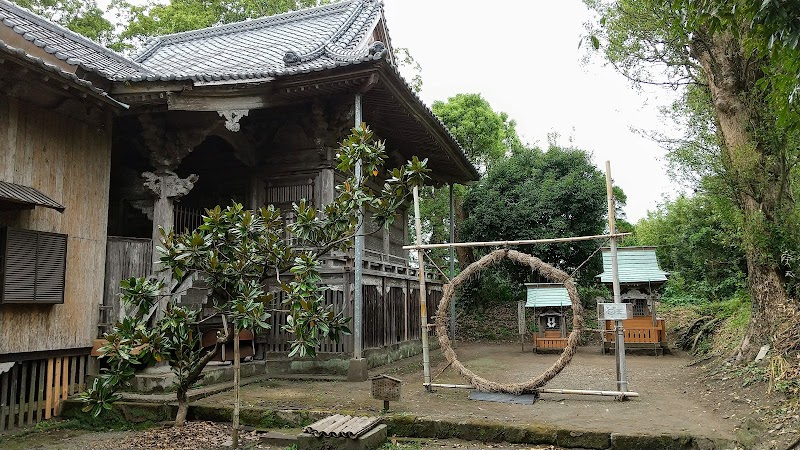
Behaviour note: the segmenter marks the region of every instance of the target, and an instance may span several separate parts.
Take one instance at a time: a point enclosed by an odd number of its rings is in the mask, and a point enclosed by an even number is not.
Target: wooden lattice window
[[[67,242],[68,235],[10,228],[1,228],[0,233],[0,303],[51,304],[59,304],[64,302],[64,296]]]
[[[649,312],[646,299],[635,299],[633,305],[633,316],[645,316],[649,315]]]

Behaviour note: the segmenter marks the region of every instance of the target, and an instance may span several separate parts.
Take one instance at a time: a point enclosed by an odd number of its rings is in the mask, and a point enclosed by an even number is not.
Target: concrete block
[[[301,433],[298,437],[297,446],[298,450],[373,450],[377,449],[383,445],[387,438],[387,425],[381,424],[356,439],[345,438],[323,437],[318,438],[308,433]]]
[[[363,358],[354,358],[349,360],[349,364],[347,377],[347,381],[352,382],[357,382],[366,381],[368,378],[368,361]]]

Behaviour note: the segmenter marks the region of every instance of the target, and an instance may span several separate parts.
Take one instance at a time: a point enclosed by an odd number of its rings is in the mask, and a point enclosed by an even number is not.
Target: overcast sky
[[[658,105],[667,104],[673,93],[655,87],[640,93],[623,77],[596,57],[588,63],[581,63],[587,49],[578,47],[589,12],[580,0],[534,1],[512,0],[472,1],[454,0],[384,0],[387,22],[393,47],[407,47],[422,67],[423,86],[421,97],[429,105],[435,100],[444,100],[458,93],[481,93],[497,111],[503,111],[518,122],[518,131],[526,142],[547,145],[547,133],[555,131],[561,135],[561,144],[568,145],[570,137],[575,146],[593,152],[595,164],[602,169],[610,159],[615,183],[623,188],[628,197],[627,216],[633,223],[657,205],[664,192],[671,196],[677,188],[667,176],[663,150],[653,142],[631,131],[631,127],[648,130],[672,128],[658,116]]]

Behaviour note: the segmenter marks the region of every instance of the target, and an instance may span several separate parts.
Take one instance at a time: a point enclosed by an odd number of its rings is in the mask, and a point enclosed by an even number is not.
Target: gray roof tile
[[[83,36],[51,22],[37,15],[6,0],[0,0],[0,22],[38,47],[71,65],[75,65],[110,79],[116,77],[151,73],[146,68],[119,54]]]
[[[170,79],[205,79],[207,75],[229,79],[236,75],[240,78],[248,78],[248,75],[274,76],[322,70],[356,62],[363,62],[384,56],[386,47],[376,44],[368,48],[365,44],[368,35],[382,15],[382,2],[375,0],[352,0],[263,18],[159,37],[150,42],[142,53],[134,58],[136,62],[156,73],[167,74]],[[142,78],[138,73],[123,78],[136,81]]]
[[[12,47],[0,41],[0,54],[4,53],[15,56],[73,83],[76,86],[90,91],[104,100],[115,105],[127,108],[127,105],[121,103],[109,96],[107,92],[93,85],[90,81],[82,79],[73,73],[65,71],[59,67],[49,63],[35,56],[29,54],[22,49]]]

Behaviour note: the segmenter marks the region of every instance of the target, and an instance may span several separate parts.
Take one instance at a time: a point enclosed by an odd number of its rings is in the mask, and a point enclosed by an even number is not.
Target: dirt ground
[[[766,448],[784,448],[798,437],[800,425],[796,415],[787,418],[776,410],[776,399],[766,395],[764,385],[742,388],[742,380],[723,374],[714,374],[701,367],[689,366],[691,360],[683,354],[668,354],[663,356],[627,355],[629,390],[640,393],[640,397],[623,402],[606,397],[543,394],[535,405],[519,405],[468,400],[468,391],[457,389],[438,389],[430,394],[422,386],[422,364],[419,356],[380,368],[370,374],[385,373],[403,379],[402,400],[391,404],[392,411],[433,418],[457,420],[480,418],[516,424],[540,423],[566,425],[577,430],[612,431],[624,433],[688,434],[716,438],[735,439],[747,431]],[[271,381],[242,388],[243,405],[285,409],[319,409],[376,414],[382,406],[380,402],[370,397],[370,383]],[[558,355],[522,352],[518,344],[464,343],[456,350],[462,363],[483,377],[501,382],[525,381],[549,368]],[[614,356],[600,354],[596,347],[583,347],[570,363],[547,387],[572,389],[616,390]],[[433,351],[432,372],[437,383],[463,383],[461,376],[447,367],[439,351]],[[226,392],[197,401],[204,405],[230,404],[233,396]]]
[[[391,411],[433,418],[452,419],[484,418],[519,424],[532,423],[568,424],[576,429],[633,433],[647,432],[670,433],[688,432],[692,434],[733,439],[735,422],[724,418],[725,412],[716,411],[704,404],[699,397],[688,393],[692,370],[686,367],[688,360],[679,356],[669,355],[658,357],[641,355],[627,357],[629,388],[641,396],[622,403],[607,397],[544,394],[535,405],[522,405],[473,401],[468,399],[468,391],[460,389],[438,389],[432,393],[426,392],[422,385],[421,357],[417,357],[384,367],[374,373],[384,373],[403,379],[402,400],[391,404]],[[272,381],[243,387],[242,392],[242,405],[287,409],[320,409],[374,413],[383,405],[370,397],[370,383]],[[522,353],[519,344],[473,344],[462,344],[456,351],[465,365],[485,378],[500,382],[523,381],[538,375],[545,370],[557,359],[558,355]],[[572,361],[547,387],[577,389],[616,390],[614,357],[600,355],[596,348],[580,350]],[[230,404],[232,395],[226,392],[200,400],[199,405]],[[433,380],[438,383],[464,384],[460,375],[449,369]],[[437,350],[432,363],[432,372],[436,376],[447,364]]]
[[[668,354],[663,356],[627,355],[629,390],[640,393],[640,397],[621,402],[608,397],[542,394],[541,399],[533,405],[526,405],[473,401],[468,399],[468,391],[460,389],[438,389],[429,394],[422,386],[422,357],[418,356],[371,371],[371,375],[385,373],[403,380],[401,401],[391,403],[391,411],[429,418],[450,420],[485,419],[517,425],[550,424],[577,430],[614,431],[629,434],[688,434],[713,438],[750,439],[749,445],[760,449],[787,449],[799,438],[800,420],[795,409],[780,407],[779,399],[766,394],[764,385],[748,383],[747,374],[728,371],[715,371],[692,365],[689,358],[681,354]],[[383,402],[370,398],[370,383],[271,380],[244,386],[242,390],[242,405],[280,409],[323,410],[359,414],[379,414]],[[89,433],[77,431],[53,435],[28,446],[21,440],[16,448],[61,448],[70,450],[115,448],[224,448],[227,431],[224,425],[206,424],[203,432],[192,433],[207,441],[208,447],[192,440],[186,447],[179,446],[179,437],[164,439],[169,432],[162,430],[143,432]],[[499,382],[516,382],[537,376],[551,365],[558,355],[521,352],[519,344],[463,343],[456,350],[465,365],[480,375]],[[616,390],[614,356],[600,355],[598,348],[582,348],[565,370],[549,383],[548,388]],[[492,445],[452,440],[402,440],[395,445],[387,444],[384,450],[482,448],[516,449],[521,448],[552,448],[538,446]],[[463,384],[463,379],[447,366],[439,351],[432,351],[433,382]],[[207,406],[232,405],[232,392],[224,392],[195,402]],[[253,441],[250,448],[276,449]]]

